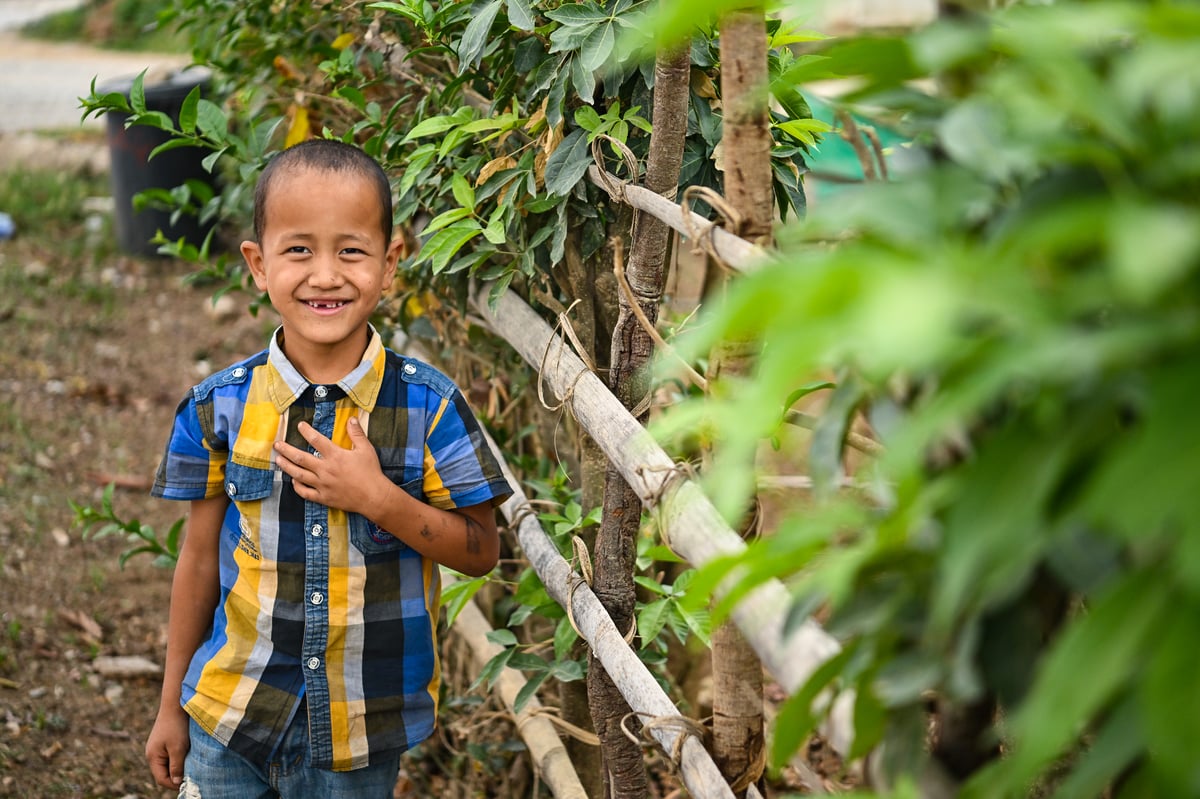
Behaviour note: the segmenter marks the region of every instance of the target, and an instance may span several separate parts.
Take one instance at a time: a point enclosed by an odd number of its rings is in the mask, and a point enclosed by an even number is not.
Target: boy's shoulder
[[[213,392],[223,387],[243,385],[248,381],[256,367],[266,363],[269,350],[264,350],[247,358],[232,364],[217,372],[210,375],[193,388],[193,394],[196,400],[201,401],[207,400]]]
[[[386,370],[394,372],[403,382],[427,386],[444,398],[449,398],[459,390],[452,379],[436,368],[418,359],[400,354],[387,348]]]

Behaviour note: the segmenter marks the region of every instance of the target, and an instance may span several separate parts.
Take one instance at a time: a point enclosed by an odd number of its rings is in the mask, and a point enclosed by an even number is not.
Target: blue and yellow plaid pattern
[[[268,762],[301,701],[307,702],[311,736],[311,766],[341,771],[364,767],[382,753],[407,749],[425,739],[434,729],[440,674],[435,635],[440,586],[438,566],[363,517],[298,498],[287,475],[275,466],[272,444],[279,439],[308,450],[296,427],[305,420],[342,447],[349,447],[348,420],[356,415],[377,451],[384,473],[410,494],[442,509],[500,502],[511,492],[462,394],[447,377],[427,365],[387,350],[374,330],[360,366],[336,385],[311,385],[285,358],[276,334],[269,349],[217,373],[193,389],[180,405],[152,494],[168,499],[193,500],[226,495],[231,499],[220,536],[220,597],[209,636],[194,655],[183,683],[183,705],[191,717],[218,740],[255,763]]]

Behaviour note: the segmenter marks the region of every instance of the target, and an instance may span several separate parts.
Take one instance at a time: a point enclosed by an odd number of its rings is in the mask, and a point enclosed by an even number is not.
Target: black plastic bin
[[[209,151],[201,148],[185,147],[165,151],[149,159],[150,152],[170,138],[163,130],[143,125],[124,127],[128,115],[109,111],[106,115],[108,144],[111,158],[110,179],[115,207],[115,225],[118,244],[121,250],[132,255],[152,256],[157,254],[157,245],[149,243],[160,229],[172,241],[184,237],[188,242],[200,246],[213,224],[201,225],[196,215],[182,214],[172,225],[169,211],[148,208],[135,212],[132,200],[138,193],[151,188],[172,189],[194,179],[215,187],[215,178],[203,168],[202,161]],[[145,83],[144,88],[147,109],[166,113],[177,123],[183,102],[193,88],[199,86],[204,94],[210,86],[210,72],[202,69],[188,69],[173,73],[164,80]],[[130,96],[133,78],[116,80],[96,90],[101,94],[115,92]]]

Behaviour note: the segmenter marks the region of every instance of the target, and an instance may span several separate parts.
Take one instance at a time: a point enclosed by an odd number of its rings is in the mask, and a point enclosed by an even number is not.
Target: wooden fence
[[[533,309],[510,290],[489,306],[489,286],[482,286],[471,299],[482,320],[520,354],[619,470],[657,522],[668,545],[691,565],[701,567],[717,558],[745,552],[745,542],[724,520],[697,484],[677,465],[560,336]],[[515,528],[522,549],[553,599],[564,607],[633,710],[648,723],[647,730],[677,765],[685,786],[694,797],[729,799],[733,794],[697,735],[637,656],[581,576],[562,557],[539,525],[523,494],[518,492],[500,509]],[[752,591],[731,610],[731,618],[771,674],[788,693],[797,692],[820,666],[841,651],[839,643],[810,618],[785,635],[790,596],[782,582],[772,579]],[[705,237],[704,246],[734,269],[749,269],[766,254],[762,249],[712,225],[709,221],[656,194],[592,166],[588,177],[617,200],[658,218],[687,238]],[[853,695],[844,691],[836,700],[821,731],[835,750],[844,757],[853,742]],[[533,757],[555,797],[579,797],[578,778],[562,773],[559,750],[542,742]],[[511,685],[501,692],[510,709],[518,687]],[[718,588],[718,598],[728,593],[736,574]],[[468,624],[477,625],[482,621],[470,614]]]

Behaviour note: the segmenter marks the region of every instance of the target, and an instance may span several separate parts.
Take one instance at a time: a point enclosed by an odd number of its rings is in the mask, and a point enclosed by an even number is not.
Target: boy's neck
[[[368,327],[358,339],[360,346],[356,347],[349,341],[327,346],[309,344],[300,348],[288,346],[286,332],[281,330],[279,336],[279,345],[285,356],[295,369],[311,384],[331,385],[336,384],[352,372],[361,362],[370,341],[371,331]]]

